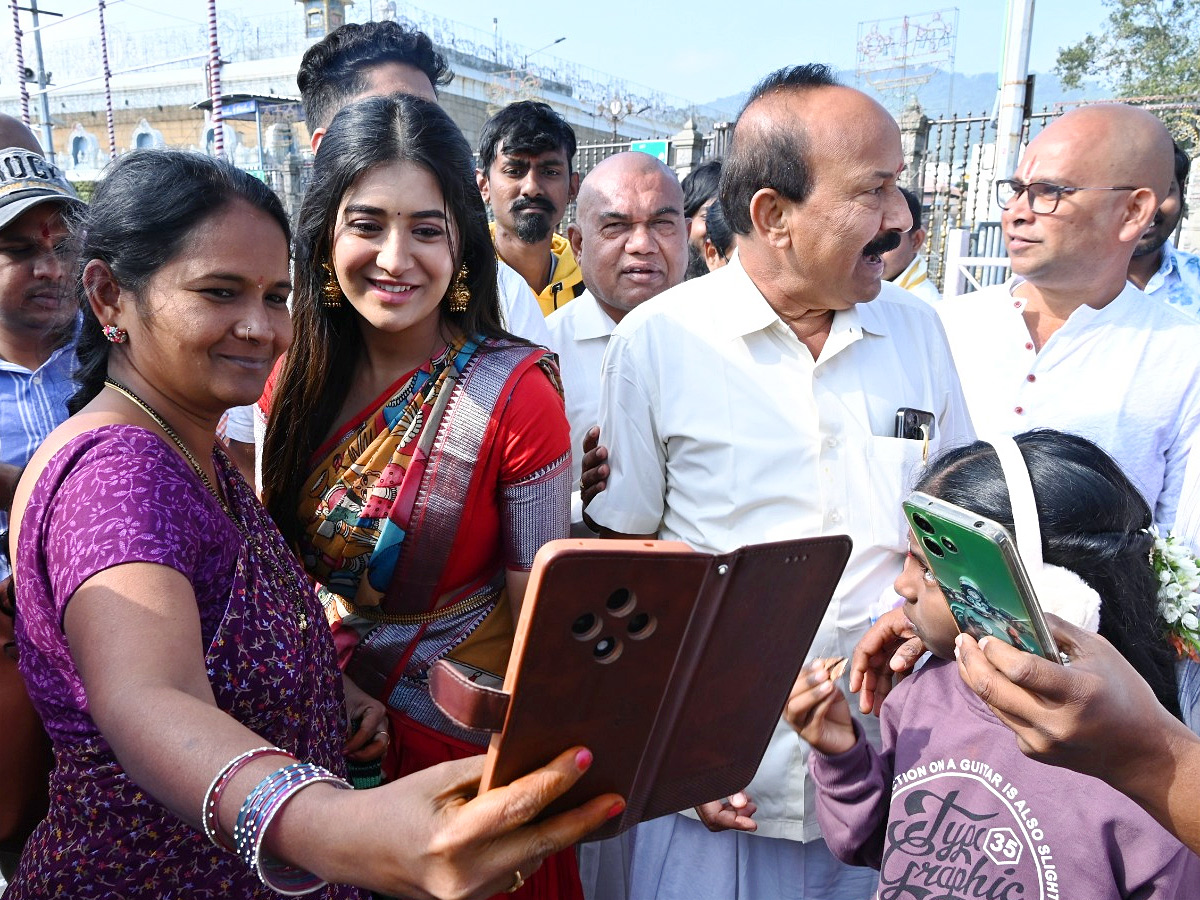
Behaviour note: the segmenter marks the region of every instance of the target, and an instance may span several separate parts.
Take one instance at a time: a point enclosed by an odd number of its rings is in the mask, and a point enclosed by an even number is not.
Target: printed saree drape
[[[504,590],[504,565],[472,573],[464,582],[446,585],[443,577],[459,532],[472,527],[463,517],[469,492],[492,443],[500,415],[517,379],[537,365],[560,391],[556,366],[545,351],[518,344],[463,338],[398,383],[316,452],[313,472],[303,490],[299,511],[305,526],[300,548],[305,568],[319,582],[327,613],[334,624],[348,674],[364,689],[417,722],[471,744],[480,744],[481,736],[459,729],[434,707],[427,693],[426,672],[443,655],[482,674],[502,678],[512,641],[512,617]],[[569,474],[566,455],[523,485],[527,500],[549,509]],[[535,549],[563,529],[550,513],[535,520],[522,537]]]

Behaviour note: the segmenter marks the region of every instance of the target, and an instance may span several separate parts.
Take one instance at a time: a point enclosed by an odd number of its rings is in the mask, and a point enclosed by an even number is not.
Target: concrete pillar
[[[704,136],[696,129],[694,121],[690,117],[684,124],[682,130],[670,139],[672,167],[681,179],[690,173],[703,159],[705,146]]]
[[[1015,171],[1021,150],[1021,140],[1024,128],[1028,66],[1034,9],[1034,0],[1009,0],[1006,38],[999,89],[995,170],[1000,178],[1007,178]],[[998,220],[1000,211],[997,205],[993,210],[994,219]]]
[[[929,119],[924,114],[916,96],[912,96],[901,115],[899,123],[901,132],[902,145],[906,168],[900,179],[901,186],[912,192],[923,201],[923,182],[929,133]]]

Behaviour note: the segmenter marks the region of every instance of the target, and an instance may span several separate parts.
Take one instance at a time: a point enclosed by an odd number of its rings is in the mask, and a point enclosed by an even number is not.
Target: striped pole
[[[98,0],[99,27],[100,33],[105,93],[108,138],[110,149],[110,158],[115,158],[117,154],[115,139],[115,133],[114,116],[111,87],[111,75],[107,45],[105,14],[105,0]]]
[[[14,40],[16,60],[17,79],[20,89],[21,117],[26,126],[30,126],[29,97],[25,80],[25,69],[22,44],[23,36],[20,24],[18,0],[11,0],[14,31]]]
[[[224,157],[224,147],[221,106],[220,59],[218,40],[216,0],[208,0],[209,59],[210,93],[212,107],[211,116],[214,138],[214,155],[219,158]]]

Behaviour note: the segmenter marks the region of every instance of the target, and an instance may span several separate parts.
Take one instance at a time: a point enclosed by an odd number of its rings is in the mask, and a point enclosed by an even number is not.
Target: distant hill
[[[969,75],[919,67],[912,70],[913,74],[929,74],[929,80],[915,89],[915,93],[926,114],[932,118],[955,115],[988,114],[994,110],[998,77],[996,73]],[[1083,89],[1067,90],[1053,73],[1038,73],[1035,78],[1033,107],[1037,110],[1058,104],[1110,98],[1113,94],[1099,83],[1091,83]],[[857,86],[874,96],[897,115],[905,104],[906,97],[895,94],[882,94],[869,84],[859,84],[854,71],[839,71],[838,78],[845,84]],[[749,92],[748,88],[741,92],[711,101],[707,105],[724,110],[731,120],[736,116]]]

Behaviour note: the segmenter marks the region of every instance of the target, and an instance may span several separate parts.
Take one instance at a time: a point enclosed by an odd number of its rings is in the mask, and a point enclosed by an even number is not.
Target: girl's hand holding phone
[[[835,681],[845,669],[846,659],[823,659],[817,658],[801,670],[784,710],[784,718],[811,747],[828,756],[849,751],[857,741],[847,700]]]

